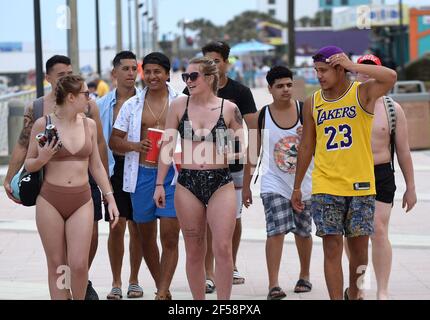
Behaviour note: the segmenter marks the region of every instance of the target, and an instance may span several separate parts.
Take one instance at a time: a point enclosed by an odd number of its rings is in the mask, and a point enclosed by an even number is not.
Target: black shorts
[[[392,204],[393,202],[396,189],[394,173],[391,167],[391,163],[387,163],[374,166],[375,179],[376,191],[376,200],[385,203]]]
[[[91,193],[93,202],[94,210],[94,221],[97,222],[101,220],[103,216],[102,213],[102,204],[101,193],[99,188],[93,177],[92,177],[90,173],[89,174],[89,182],[91,189]]]
[[[125,157],[123,156],[114,155],[115,163],[113,176],[110,179],[112,185],[114,196],[118,209],[120,213],[120,217],[126,218],[128,220],[133,220],[133,215],[132,204],[130,196],[130,193],[123,191],[123,181],[124,167]],[[105,204],[105,221],[109,222],[109,215],[107,210],[107,206]]]

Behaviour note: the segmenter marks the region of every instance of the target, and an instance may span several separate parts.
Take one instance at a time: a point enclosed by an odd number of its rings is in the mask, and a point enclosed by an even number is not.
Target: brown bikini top
[[[59,151],[52,157],[50,161],[84,161],[88,160],[92,150],[92,143],[88,127],[88,123],[87,118],[83,118],[85,135],[85,141],[83,147],[79,151],[74,154],[70,153],[63,143],[63,145]]]

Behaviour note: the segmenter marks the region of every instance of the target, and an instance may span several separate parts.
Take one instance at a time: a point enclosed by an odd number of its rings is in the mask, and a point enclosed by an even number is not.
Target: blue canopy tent
[[[239,43],[233,46],[230,51],[230,54],[235,55],[241,55],[253,53],[263,52],[267,52],[276,48],[272,45],[267,44],[254,40],[247,42]]]

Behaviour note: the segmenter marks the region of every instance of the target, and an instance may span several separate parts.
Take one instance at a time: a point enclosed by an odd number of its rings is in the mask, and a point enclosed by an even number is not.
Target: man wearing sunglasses
[[[209,43],[202,48],[203,55],[213,60],[217,65],[219,72],[219,82],[218,97],[229,100],[237,105],[245,122],[248,127],[253,116],[257,111],[254,99],[250,89],[242,84],[228,77],[227,74],[229,66],[228,62],[230,51],[229,45],[221,41],[215,41]],[[240,242],[242,230],[241,218],[242,208],[242,193],[244,169],[241,158],[229,166],[234,182],[237,200],[236,217],[236,224],[233,239],[233,259],[234,265],[233,280],[233,284],[244,284],[245,278],[241,276],[237,269],[236,262],[237,254]],[[206,275],[207,279],[206,288],[206,293],[211,293],[215,291],[214,276],[214,256],[212,251],[211,240],[211,233],[208,228],[208,242],[206,258]],[[184,88],[184,94],[189,95],[188,88]]]
[[[177,265],[178,255],[179,226],[174,205],[175,182],[174,181],[175,173],[174,166],[170,167],[165,183],[166,197],[166,208],[157,208],[152,198],[156,187],[157,168],[158,164],[147,158],[148,152],[155,147],[148,138],[148,129],[164,130],[167,112],[171,102],[179,96],[168,82],[170,71],[170,61],[163,53],[153,52],[144,57],[142,66],[146,86],[144,90],[126,102],[121,109],[115,122],[109,145],[114,152],[125,154],[124,186],[123,191],[130,192],[133,211],[133,219],[137,224],[143,251],[143,256],[157,287],[156,300],[171,300],[172,298],[169,288]],[[157,242],[157,219],[160,219],[160,236],[162,247],[161,258]]]

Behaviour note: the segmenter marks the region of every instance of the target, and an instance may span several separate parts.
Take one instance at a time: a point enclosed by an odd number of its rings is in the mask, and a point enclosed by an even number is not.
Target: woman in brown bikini
[[[118,221],[119,214],[107,175],[101,161],[97,146],[97,131],[95,122],[83,115],[88,104],[89,92],[84,80],[79,76],[72,75],[61,78],[58,82],[56,93],[56,99],[57,107],[54,113],[36,121],[33,127],[25,165],[26,171],[35,172],[44,167],[44,179],[41,190],[36,202],[36,223],[47,258],[49,287],[51,299],[84,299],[87,286],[88,274],[88,261],[93,225],[93,206],[88,177],[88,168],[101,189],[105,199],[108,203],[112,229]],[[39,146],[35,138],[37,134],[44,132],[46,125],[50,122],[57,128],[59,139],[54,139],[43,147]]]

